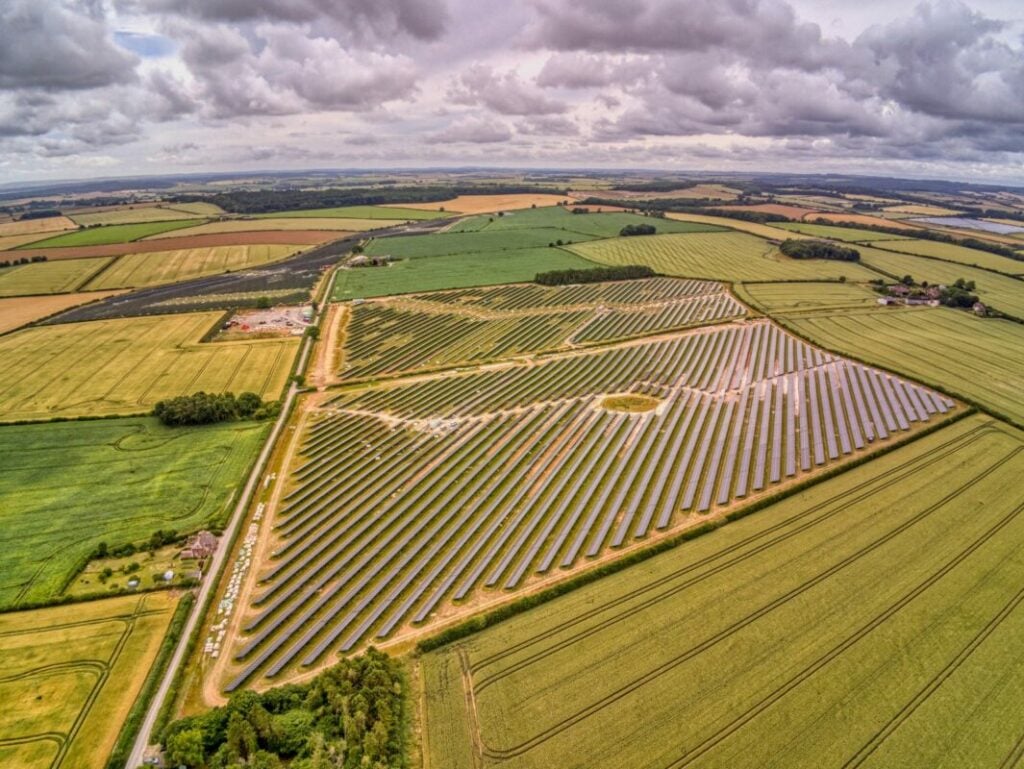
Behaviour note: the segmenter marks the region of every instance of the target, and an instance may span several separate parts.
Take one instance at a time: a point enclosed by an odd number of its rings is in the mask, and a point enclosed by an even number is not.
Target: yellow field
[[[190,203],[169,203],[165,205],[174,210],[196,215],[205,216],[217,216],[225,214],[224,210],[215,204],[207,202],[194,202]]]
[[[55,217],[5,222],[0,224],[0,237],[4,237],[55,232],[77,228],[76,224],[69,218],[61,216]]]
[[[94,290],[133,287],[144,287],[255,267],[287,257],[309,247],[294,245],[236,245],[123,255],[89,283],[88,288]]]
[[[525,193],[525,194],[493,195],[462,195],[450,200],[424,203],[385,204],[385,207],[418,209],[435,211],[442,207],[447,212],[467,214],[477,214],[530,208],[534,206],[539,208],[556,205],[561,202],[572,202],[572,198],[558,195]]]
[[[10,297],[73,292],[79,290],[90,277],[112,260],[109,257],[29,263],[0,269],[0,297]]]
[[[48,233],[32,233],[0,237],[0,251],[11,249],[15,249],[20,246],[44,239],[50,236]],[[2,258],[6,259],[16,255],[5,254]]]
[[[0,687],[0,766],[22,769],[102,769],[161,646],[179,598],[166,591],[0,615],[0,658],[5,662]]]
[[[62,294],[46,296],[35,296],[0,299],[0,334],[6,333],[27,324],[86,302],[95,301],[124,292],[122,291],[101,291],[86,293]]]
[[[9,421],[148,412],[158,399],[196,392],[251,391],[273,400],[281,395],[300,340],[293,338],[211,343],[198,341],[223,315],[218,311],[32,327],[0,337],[0,353],[5,375],[0,385],[0,419]]]
[[[751,234],[763,238],[780,241],[787,239],[802,239],[811,237],[803,234],[763,224],[725,217],[697,214],[667,213],[665,217],[676,220],[716,225]]]
[[[943,216],[954,215],[960,212],[955,210],[938,206],[926,205],[905,204],[885,207],[882,211],[892,214],[901,214],[917,216]]]
[[[989,252],[977,250],[954,244],[927,240],[904,239],[893,241],[872,241],[871,245],[877,248],[936,258],[942,260],[971,266],[975,266],[1011,275],[1024,274],[1024,261],[1013,259]]]
[[[680,277],[713,279],[735,282],[778,280],[834,280],[842,276],[854,281],[866,281],[878,276],[855,263],[820,260],[796,260],[782,255],[774,245],[762,239],[740,232],[673,234],[607,239],[574,244],[568,249],[587,259],[604,264],[619,265],[637,264],[649,266],[658,273]]]
[[[158,221],[168,221],[190,219],[195,218],[194,214],[159,206],[135,206],[97,212],[71,213],[70,218],[76,223],[82,225],[104,225],[127,224]]]
[[[143,240],[153,240],[171,237],[184,237],[209,234],[244,232],[290,230],[294,231],[305,230],[327,230],[338,231],[341,238],[344,232],[369,230],[387,226],[392,223],[387,220],[344,219],[338,218],[273,218],[271,219],[236,219],[212,222],[194,227],[153,235]]]

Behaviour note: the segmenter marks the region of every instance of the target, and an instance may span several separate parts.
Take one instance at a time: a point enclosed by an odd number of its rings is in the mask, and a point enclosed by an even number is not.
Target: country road
[[[190,615],[159,686],[147,710],[126,765],[126,769],[135,769],[141,765],[151,741],[153,728],[175,677],[185,658],[189,643],[204,615],[209,601],[219,582],[223,566],[232,549],[232,545],[247,511],[253,493],[287,419],[298,388],[293,381],[282,405],[281,413],[265,443],[245,486],[221,539],[221,545],[214,554],[206,577],[203,581]],[[300,365],[304,364],[312,345],[312,340],[307,339],[300,357]]]

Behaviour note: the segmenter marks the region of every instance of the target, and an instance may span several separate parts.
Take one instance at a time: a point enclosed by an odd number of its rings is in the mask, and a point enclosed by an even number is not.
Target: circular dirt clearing
[[[644,395],[628,394],[622,395],[614,395],[605,397],[601,402],[601,406],[605,409],[611,411],[635,413],[645,412],[654,410],[660,405],[661,401],[656,398]]]

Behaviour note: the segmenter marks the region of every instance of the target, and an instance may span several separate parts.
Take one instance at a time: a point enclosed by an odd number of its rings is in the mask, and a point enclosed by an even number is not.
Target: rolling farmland
[[[6,459],[0,482],[0,544],[5,554],[5,568],[0,583],[0,608],[58,599],[65,585],[101,541],[113,546],[144,543],[158,528],[186,532],[222,523],[236,488],[266,434],[266,425],[251,422],[187,428],[167,428],[152,418],[127,418],[97,421],[5,426],[0,432],[0,451]]]
[[[1024,389],[1024,326],[1007,321],[977,318],[965,312],[944,308],[870,309],[863,312],[829,312],[775,316],[785,325],[821,345],[935,385],[1002,415],[1024,427],[1024,402],[1019,395]]]
[[[874,243],[877,248],[939,259],[945,261],[983,268],[1011,275],[1024,275],[1024,260],[1018,260],[991,253],[954,244],[908,238],[896,241],[885,240]]]
[[[766,767],[993,767],[1014,765],[1024,729],[1024,715],[1017,706],[1024,675],[1017,639],[1024,630],[1024,559],[1024,508],[1020,496],[1002,493],[1024,473],[1024,442],[1019,431],[977,415],[645,562],[423,657],[428,765],[464,769],[481,766],[528,767]]]
[[[228,219],[200,224],[184,230],[155,234],[145,238],[147,242],[179,237],[248,232],[272,232],[313,231],[337,233],[337,237],[342,237],[346,232],[368,230],[392,225],[385,220],[320,218],[256,219],[244,219]]]
[[[33,296],[9,298],[0,298],[0,335],[25,325],[84,303],[101,300],[122,293],[117,291],[63,294],[47,296]]]
[[[812,260],[803,261],[791,259],[781,254],[773,244],[749,234],[737,232],[683,234],[611,239],[572,245],[572,251],[591,261],[611,265],[644,264],[661,274],[731,281],[750,281],[834,279],[844,276],[852,280],[867,280],[878,276],[856,264]]]
[[[164,206],[140,206],[138,207],[125,207],[93,212],[87,210],[70,214],[70,218],[79,226],[127,224],[149,222],[184,220],[194,220],[197,212],[192,212]]]
[[[810,224],[801,222],[793,223],[777,223],[773,226],[792,232],[799,233],[817,238],[823,238],[847,242],[863,242],[909,240],[909,237],[882,232],[823,224]]]
[[[29,263],[0,269],[0,297],[9,297],[69,293],[79,290],[92,277],[112,261],[109,257],[87,259]]]
[[[198,219],[184,219],[171,221],[123,224],[93,227],[51,237],[20,248],[57,248],[128,243],[151,235],[194,226],[202,221]]]
[[[817,312],[821,310],[864,309],[876,307],[879,295],[870,289],[856,284],[846,283],[764,283],[744,284],[736,288],[737,295],[749,304],[769,315]]]
[[[345,331],[341,375],[347,378],[393,375],[417,369],[476,363],[564,347],[572,342],[581,344],[649,334],[725,320],[745,315],[745,309],[728,295],[720,284],[703,281],[685,281],[666,278],[552,288],[531,284],[416,295],[406,300],[353,305]]]
[[[951,411],[953,402],[912,383],[824,354],[761,320],[461,375],[449,375],[341,394],[324,404],[306,432],[284,503],[276,518],[271,557],[253,594],[229,688],[296,668],[323,665],[335,649],[345,652],[414,624],[431,623],[458,610],[451,601],[484,600],[604,556],[610,551],[689,524],[903,436]],[[601,407],[605,394],[643,394],[659,401],[656,410],[637,413]]]
[[[202,344],[199,340],[221,317],[218,312],[182,314],[33,327],[0,337],[0,359],[4,360],[6,377],[0,385],[0,420],[47,419],[62,416],[133,414],[148,411],[156,401],[171,396],[195,392],[252,391],[271,399],[280,397],[299,342],[292,338]]]
[[[338,218],[372,220],[430,220],[451,215],[442,212],[425,210],[414,207],[388,206],[345,206],[339,207],[284,211],[264,214],[260,214],[259,218],[271,219],[278,218]]]
[[[575,214],[562,207],[548,207],[507,214],[501,217],[483,218],[483,228],[487,233],[540,228],[557,228],[565,230],[571,240],[575,234],[601,238],[616,237],[625,225],[653,225],[659,233],[706,232],[727,231],[723,228],[707,224],[677,221],[672,219],[651,217],[622,212]]]
[[[180,281],[204,276],[253,268],[288,257],[307,247],[298,245],[234,245],[123,255],[89,283],[88,288],[92,290],[150,286]]]
[[[63,216],[0,222],[0,238],[27,235],[39,235],[39,240],[47,235],[45,234],[77,228],[76,224],[68,218]]]
[[[421,211],[436,212],[442,207],[447,211],[468,214],[486,213],[511,210],[528,209],[533,206],[540,207],[556,206],[560,203],[570,202],[571,198],[567,196],[539,193],[522,193],[518,194],[474,195],[464,195],[448,200],[424,203],[402,204],[386,204],[381,207],[388,208],[395,207],[407,209],[416,209]]]
[[[4,674],[0,681],[0,700],[6,704],[0,712],[0,765],[22,769],[103,769],[123,724],[158,653],[179,599],[167,592],[108,599],[70,606],[0,614],[0,656],[4,661]]]

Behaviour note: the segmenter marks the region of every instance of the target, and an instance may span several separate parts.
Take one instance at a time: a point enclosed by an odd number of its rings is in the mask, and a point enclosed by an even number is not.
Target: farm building
[[[203,559],[209,557],[216,551],[218,543],[218,538],[208,531],[203,530],[193,535],[187,540],[185,548],[181,552],[180,556],[184,559]]]

